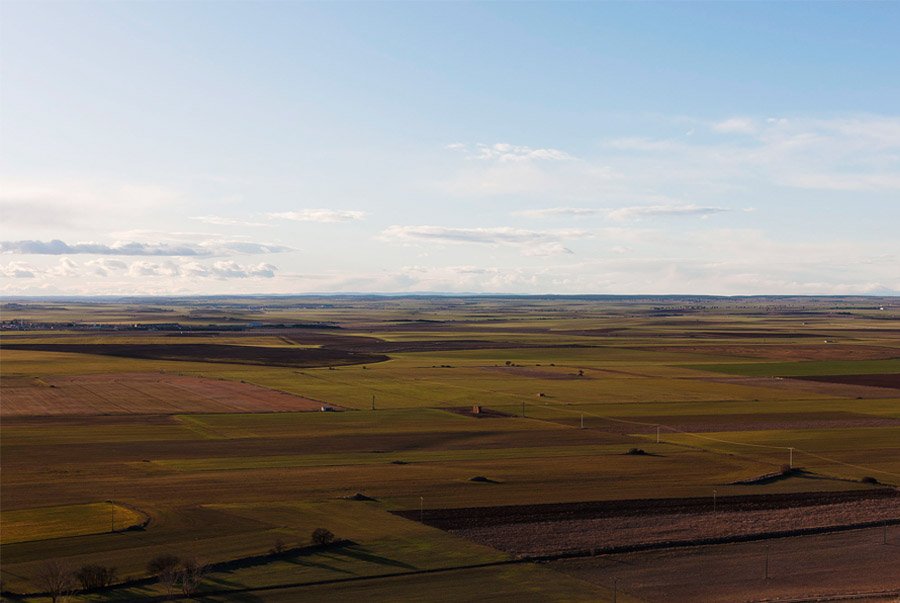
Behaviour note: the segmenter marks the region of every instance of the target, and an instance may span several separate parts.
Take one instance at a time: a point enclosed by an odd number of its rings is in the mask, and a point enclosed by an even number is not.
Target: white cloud
[[[295,211],[269,213],[265,215],[270,219],[275,220],[287,220],[305,222],[332,223],[364,220],[366,215],[364,211],[348,210],[314,209],[304,209]]]
[[[129,256],[211,256],[235,253],[244,254],[266,254],[287,252],[293,250],[287,246],[239,241],[208,241],[197,244],[185,243],[161,243],[117,242],[110,244],[91,242],[86,242],[69,244],[57,239],[49,241],[0,241],[0,253],[30,255],[56,255],[75,254]]]
[[[549,256],[571,254],[575,253],[572,250],[566,247],[562,243],[556,242],[548,242],[526,247],[521,252],[527,256]]]
[[[712,129],[717,132],[721,133],[752,134],[758,131],[755,122],[751,119],[738,117],[734,117],[713,124]]]
[[[731,211],[727,208],[711,206],[701,206],[694,204],[668,204],[664,205],[644,205],[615,208],[576,208],[564,207],[524,210],[515,214],[533,218],[562,217],[579,217],[601,215],[609,219],[618,221],[657,217],[676,217],[680,216],[691,217],[706,217],[710,215]]]
[[[59,258],[59,259],[57,264],[45,271],[45,274],[54,277],[77,277],[80,273],[78,264],[69,258],[65,257]]]
[[[576,159],[565,151],[553,148],[535,148],[527,146],[505,143],[485,144],[481,143],[471,146],[460,143],[447,144],[445,148],[466,153],[467,158],[488,161],[496,161],[501,163],[514,162],[543,161],[564,161]]]
[[[13,261],[5,265],[0,265],[0,276],[7,278],[35,278],[36,274],[35,268],[29,264],[22,262]]]
[[[111,272],[128,269],[128,266],[124,261],[106,258],[97,258],[85,262],[85,266],[89,267],[93,272],[95,274],[99,276],[106,276]]]
[[[704,206],[700,206],[692,204],[684,204],[681,205],[631,206],[608,210],[607,215],[610,219],[617,220],[625,220],[655,217],[683,216],[704,217],[711,215],[730,211],[729,209],[720,207]]]
[[[583,208],[561,207],[555,207],[553,208],[548,208],[529,210],[524,210],[515,214],[534,218],[540,218],[566,216],[590,216],[602,213],[604,210],[596,208]]]
[[[32,180],[17,178],[5,178],[0,181],[0,214],[8,225],[28,226],[34,228],[79,224],[85,226],[112,218],[131,218],[151,210],[155,211],[184,201],[180,193],[155,184],[83,180],[54,180],[50,179]]]
[[[764,190],[776,192],[778,197],[789,197],[795,190],[817,190],[882,193],[900,190],[900,117],[863,115],[830,119],[795,118],[734,118],[718,122],[695,120],[691,123],[708,131],[737,134],[741,136],[704,136],[611,138],[601,142],[594,155],[573,161],[469,161],[459,164],[454,175],[434,183],[442,193],[476,198],[511,197],[532,201],[553,198],[563,200],[572,209],[600,198],[614,198],[631,205],[661,203],[651,200],[669,198],[675,191],[702,206],[714,206],[709,201],[727,196],[734,199],[756,195]],[[487,149],[482,155],[489,159],[503,151]],[[672,125],[683,129],[683,120],[672,120]]]
[[[393,242],[506,245],[519,247],[524,255],[548,255],[569,254],[573,253],[560,242],[564,239],[589,237],[591,232],[580,230],[530,230],[507,227],[471,228],[459,228],[423,225],[419,226],[405,226],[395,225],[387,228],[379,235],[382,240]]]
[[[206,224],[221,226],[231,226],[268,227],[270,224],[239,219],[220,216],[208,215],[204,216],[192,216],[190,219]]]

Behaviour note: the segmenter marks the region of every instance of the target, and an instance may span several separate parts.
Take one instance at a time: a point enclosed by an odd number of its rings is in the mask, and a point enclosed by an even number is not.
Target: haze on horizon
[[[665,294],[899,294],[900,280],[900,3],[180,3],[70,2],[4,2],[0,8],[0,290],[3,295],[70,295],[355,292],[445,292]]]

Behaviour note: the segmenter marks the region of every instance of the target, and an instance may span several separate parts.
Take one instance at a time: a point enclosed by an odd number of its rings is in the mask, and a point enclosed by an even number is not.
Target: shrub
[[[270,555],[280,555],[284,553],[286,549],[286,545],[284,541],[280,538],[275,540],[272,547],[269,551]]]
[[[631,455],[645,455],[647,454],[643,449],[637,448],[630,448],[626,454]]]
[[[182,560],[178,557],[171,554],[162,554],[155,557],[148,563],[147,568],[148,573],[157,577],[160,583],[165,589],[168,595],[172,594],[179,579]]]
[[[865,476],[860,480],[862,483],[871,484],[879,484],[879,482],[876,477],[869,476]]]
[[[313,544],[321,546],[326,546],[334,542],[336,536],[331,531],[324,528],[316,528],[312,533],[311,539]]]
[[[208,564],[199,561],[195,558],[189,558],[182,561],[178,569],[177,576],[177,580],[180,585],[182,593],[187,597],[190,597],[196,593],[199,586],[208,570]]]
[[[158,577],[163,572],[178,567],[182,560],[177,556],[170,554],[160,554],[153,558],[147,565],[147,572]]]
[[[75,574],[83,590],[106,588],[112,585],[116,581],[117,571],[115,567],[109,567],[93,564],[89,564],[81,567]]]
[[[51,560],[44,563],[38,571],[36,575],[36,579],[38,586],[48,594],[52,602],[55,603],[61,599],[65,600],[68,596],[74,592],[76,588],[76,579],[74,574],[65,563],[55,560]]]

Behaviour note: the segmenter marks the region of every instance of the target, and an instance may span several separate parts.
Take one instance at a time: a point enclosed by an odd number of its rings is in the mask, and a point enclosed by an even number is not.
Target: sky
[[[900,294],[900,2],[541,3],[391,2],[0,2],[0,295],[150,295],[375,292],[562,294]]]

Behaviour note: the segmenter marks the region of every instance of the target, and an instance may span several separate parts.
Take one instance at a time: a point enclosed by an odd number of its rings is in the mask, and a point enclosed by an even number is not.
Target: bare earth
[[[890,526],[885,533],[881,527],[755,542],[738,543],[600,556],[554,562],[547,567],[610,589],[614,582],[619,590],[651,603],[732,603],[755,601],[839,600],[863,593],[883,593],[864,600],[883,602],[900,600],[900,526]],[[766,556],[769,560],[766,579]],[[882,544],[886,533],[888,544]]]
[[[745,377],[714,377],[705,379],[712,382],[740,385],[752,387],[760,387],[809,392],[837,397],[873,399],[878,398],[891,398],[896,397],[897,393],[893,388],[877,386],[873,383],[862,384],[830,381],[815,381],[804,378],[772,377]]]
[[[651,515],[635,515],[507,524],[451,530],[455,534],[498,549],[521,555],[546,555],[572,551],[609,548],[625,545],[692,541],[705,539],[730,537],[896,519],[900,517],[900,497],[889,499],[867,500],[815,506],[713,513],[683,513]]]
[[[126,374],[49,377],[37,379],[23,377],[4,379],[0,401],[0,416],[102,415],[109,414],[241,413],[258,412],[318,411],[321,407],[321,402],[245,383],[162,373],[132,373]]]

